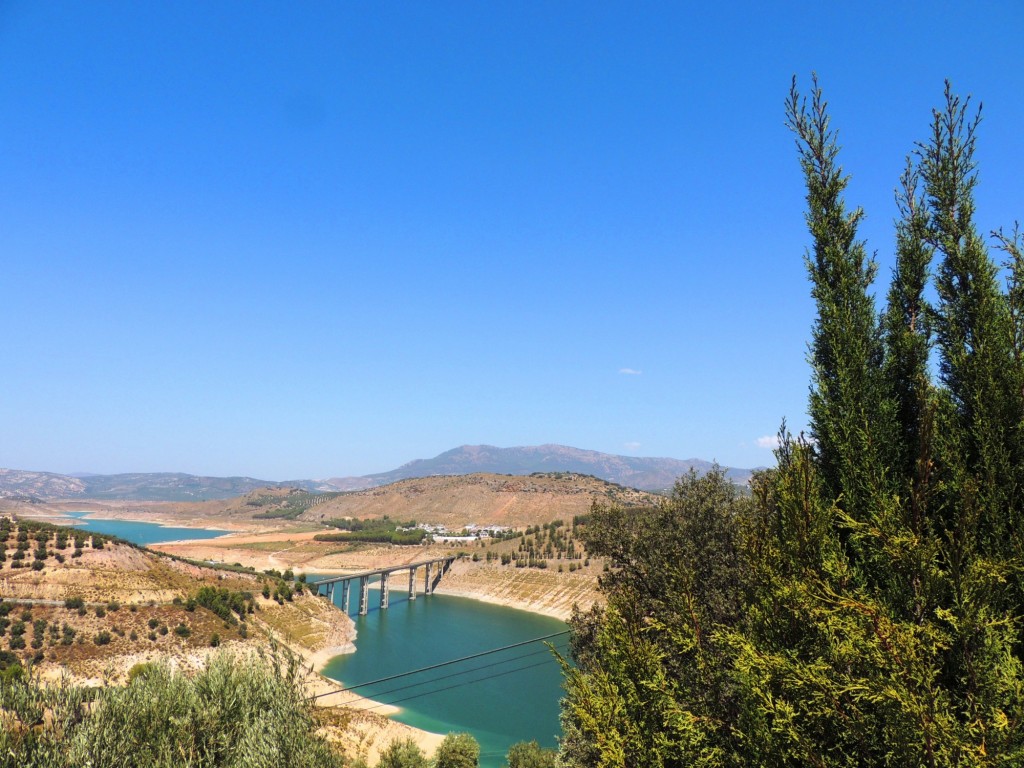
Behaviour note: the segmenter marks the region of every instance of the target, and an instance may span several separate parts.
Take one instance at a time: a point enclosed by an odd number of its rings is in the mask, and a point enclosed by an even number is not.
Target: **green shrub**
[[[14,729],[0,729],[0,765],[48,768],[143,766],[155,768],[213,768],[219,766],[241,768],[343,768],[345,762],[318,733],[310,702],[305,699],[299,665],[282,659],[239,661],[222,653],[193,677],[170,671],[165,665],[145,664],[132,669],[128,686],[93,689],[63,686],[44,690],[33,681],[21,686],[0,685],[0,706],[13,720]],[[31,738],[14,737],[13,733],[29,731],[38,722]],[[94,706],[83,706],[92,699]]]

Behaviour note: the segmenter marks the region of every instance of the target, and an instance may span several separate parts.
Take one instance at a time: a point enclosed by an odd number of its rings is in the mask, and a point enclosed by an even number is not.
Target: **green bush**
[[[430,763],[424,753],[412,738],[394,739],[380,754],[376,768],[429,768]]]
[[[318,725],[303,691],[299,665],[284,659],[257,659],[242,661],[220,654],[194,677],[172,672],[164,665],[142,665],[132,670],[128,686],[93,689],[65,686],[42,688],[33,681],[20,685],[0,684],[0,705],[13,727],[0,728],[0,765],[48,768],[143,766],[150,768],[279,768],[344,768],[344,761],[317,732]]]
[[[468,733],[449,733],[438,747],[434,757],[434,768],[476,768],[479,764],[480,748],[478,742]]]

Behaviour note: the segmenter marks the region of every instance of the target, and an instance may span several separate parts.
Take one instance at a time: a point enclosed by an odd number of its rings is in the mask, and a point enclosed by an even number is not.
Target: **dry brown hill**
[[[369,518],[387,515],[391,518],[458,527],[472,523],[480,525],[528,526],[552,521],[556,519],[571,520],[573,516],[587,513],[594,502],[633,506],[655,504],[659,497],[650,493],[617,485],[589,476],[572,473],[551,473],[523,476],[480,474],[409,479],[376,488],[334,496],[302,513],[300,519],[318,521],[344,517]]]

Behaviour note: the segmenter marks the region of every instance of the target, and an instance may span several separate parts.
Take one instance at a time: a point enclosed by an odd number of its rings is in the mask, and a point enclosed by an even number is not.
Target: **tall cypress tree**
[[[952,516],[945,525],[956,530],[966,526],[977,529],[977,542],[984,554],[1003,552],[1011,537],[1019,495],[1018,478],[1021,457],[1016,448],[1023,403],[1015,381],[1014,336],[1009,303],[998,282],[998,271],[974,222],[974,191],[977,181],[974,155],[980,108],[971,118],[968,101],[953,94],[947,80],[944,109],[934,111],[931,137],[922,147],[921,171],[930,210],[929,240],[941,258],[935,280],[938,299],[933,321],[940,354],[940,373],[951,416],[942,429],[951,490],[958,496],[948,507]]]
[[[934,392],[928,369],[930,342],[930,307],[924,296],[934,249],[929,240],[929,216],[926,202],[919,192],[919,173],[909,157],[896,195],[900,217],[896,225],[896,264],[882,321],[885,350],[883,374],[895,411],[895,439],[891,448],[891,467],[897,491],[906,502],[907,524],[920,535],[934,480],[933,432],[934,428]]]
[[[848,210],[843,195],[849,180],[837,162],[839,149],[820,87],[814,78],[810,106],[799,96],[794,78],[786,105],[787,126],[796,134],[800,163],[806,181],[808,209],[805,217],[814,242],[806,260],[817,310],[809,354],[812,371],[809,411],[810,425],[826,487],[848,513],[858,515],[875,505],[884,489],[884,456],[892,442],[886,432],[891,420],[886,416],[889,402],[883,387],[881,334],[874,302],[868,292],[876,273],[876,265],[857,236],[857,228],[865,213],[859,208]]]

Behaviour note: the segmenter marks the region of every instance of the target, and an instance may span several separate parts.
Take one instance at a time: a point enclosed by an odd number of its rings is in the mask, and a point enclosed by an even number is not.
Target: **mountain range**
[[[296,487],[311,491],[358,491],[412,478],[479,473],[526,475],[538,472],[568,472],[591,475],[623,486],[658,491],[671,488],[676,479],[692,470],[703,474],[714,465],[706,460],[622,456],[558,445],[546,445],[505,448],[483,445],[463,445],[428,459],[417,459],[390,471],[355,477],[340,477],[318,480],[267,481],[249,477],[211,477],[177,473],[134,473],[107,475],[82,473],[74,476],[46,472],[0,469],[0,496],[50,500],[69,499],[160,501],[199,501],[231,498],[265,487]],[[727,476],[736,484],[746,484],[753,470],[728,469]]]

